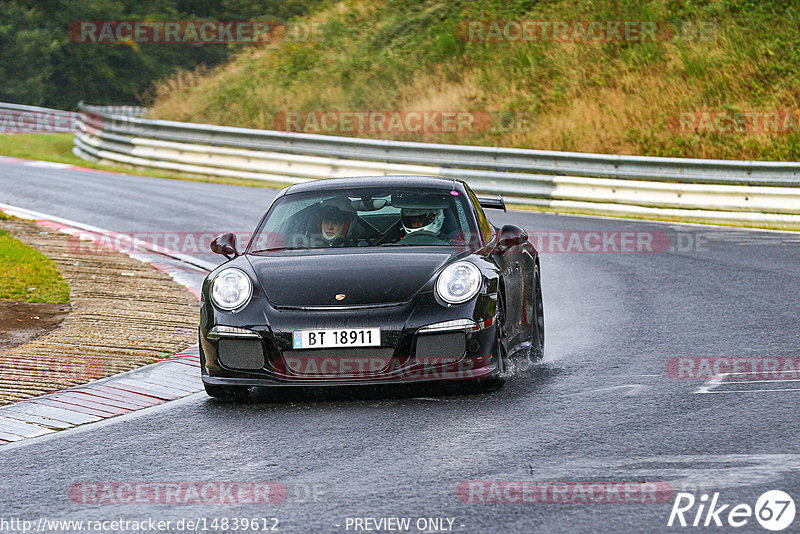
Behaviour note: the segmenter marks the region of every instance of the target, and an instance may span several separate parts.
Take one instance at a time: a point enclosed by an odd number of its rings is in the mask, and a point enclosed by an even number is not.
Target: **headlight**
[[[451,304],[457,304],[465,302],[474,297],[480,289],[482,277],[479,269],[472,263],[465,261],[459,261],[445,268],[440,274],[436,285],[437,293],[442,300]]]
[[[212,282],[211,297],[214,304],[219,308],[225,310],[233,310],[240,307],[250,300],[252,293],[252,284],[249,277],[241,270],[234,268],[227,268],[218,273]]]

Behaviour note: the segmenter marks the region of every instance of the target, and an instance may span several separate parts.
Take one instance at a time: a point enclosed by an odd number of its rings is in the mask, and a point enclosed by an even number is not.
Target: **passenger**
[[[335,198],[324,201],[321,206],[319,220],[319,229],[318,238],[315,243],[321,247],[341,247],[348,245],[348,231],[353,220],[355,213],[350,203],[347,199],[339,198]]]

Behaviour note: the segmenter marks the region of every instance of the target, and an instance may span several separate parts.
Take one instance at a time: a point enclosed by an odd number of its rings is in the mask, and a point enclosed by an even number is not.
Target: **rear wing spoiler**
[[[505,203],[502,195],[498,195],[498,197],[478,197],[479,204],[482,208],[495,209],[501,209],[505,212],[507,211]]]

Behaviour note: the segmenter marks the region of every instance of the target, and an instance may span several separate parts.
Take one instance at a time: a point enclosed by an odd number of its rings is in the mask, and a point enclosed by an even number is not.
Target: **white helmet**
[[[408,235],[409,234],[420,231],[426,231],[434,233],[438,233],[442,227],[444,220],[444,209],[428,209],[402,208],[401,213],[401,219],[403,227]]]

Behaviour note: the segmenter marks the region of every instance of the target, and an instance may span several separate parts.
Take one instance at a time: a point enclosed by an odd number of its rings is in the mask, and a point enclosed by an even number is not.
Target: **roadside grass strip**
[[[60,274],[54,262],[39,251],[19,241],[0,228],[0,301],[18,301],[36,303],[46,303],[69,304],[69,287]]]
[[[196,343],[176,352],[166,352],[169,347],[181,343],[181,339],[196,339],[196,304],[203,278],[213,266],[195,258],[182,257],[148,243],[142,243],[142,252],[112,255],[126,260],[125,266],[115,266],[109,274],[107,253],[100,261],[90,256],[70,257],[52,242],[39,244],[64,272],[65,265],[74,267],[80,276],[87,277],[86,269],[95,276],[89,287],[91,302],[110,301],[108,314],[128,325],[131,320],[130,313],[144,303],[128,295],[117,299],[104,293],[104,284],[148,281],[158,284],[157,291],[145,291],[146,297],[167,307],[162,312],[169,320],[155,320],[151,313],[137,319],[147,327],[147,339],[137,339],[135,334],[119,340],[118,332],[95,322],[106,314],[96,310],[90,314],[94,336],[73,336],[60,343],[35,342],[8,350],[3,356],[17,349],[28,351],[36,343],[47,348],[53,358],[69,358],[71,353],[94,351],[94,359],[111,358],[99,367],[102,373],[112,375],[86,383],[79,383],[99,377],[80,372],[70,385],[68,380],[58,382],[68,387],[54,392],[42,391],[49,386],[34,381],[30,389],[16,382],[1,384],[0,393],[5,392],[20,399],[0,407],[0,445],[35,437],[129,413],[188,396],[203,390],[200,374],[199,348]],[[14,216],[35,221],[43,231],[34,231],[21,222],[3,221],[26,234],[26,239],[52,239],[52,233],[75,235],[105,243],[114,233],[75,222],[7,205],[0,205],[0,210]],[[193,294],[194,299],[178,288],[178,293],[167,297],[162,293],[166,275]],[[36,366],[34,354],[24,371],[35,374],[48,366]],[[75,298],[73,314],[80,312],[80,298]],[[104,271],[92,271],[91,266],[99,261]],[[133,272],[137,275],[116,277],[120,271]],[[153,336],[154,329],[163,335],[160,340]],[[97,275],[110,276],[110,280],[98,280]],[[67,366],[66,371],[76,371],[74,367]]]

